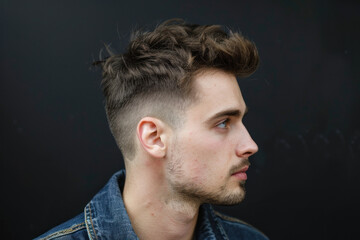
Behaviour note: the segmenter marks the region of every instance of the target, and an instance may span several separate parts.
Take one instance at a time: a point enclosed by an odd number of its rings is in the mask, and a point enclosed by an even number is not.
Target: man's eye
[[[216,125],[219,129],[220,128],[224,129],[228,128],[229,123],[229,119],[226,119]]]

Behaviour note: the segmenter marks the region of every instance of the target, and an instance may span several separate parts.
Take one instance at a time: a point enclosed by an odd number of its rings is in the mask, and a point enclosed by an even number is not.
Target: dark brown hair
[[[125,158],[130,159],[135,155],[135,130],[139,121],[146,116],[157,117],[173,127],[179,126],[181,119],[181,112],[196,99],[192,85],[192,79],[198,73],[206,69],[219,69],[233,74],[239,77],[246,77],[253,73],[258,66],[259,58],[255,44],[238,33],[224,31],[220,25],[198,25],[186,23],[182,20],[174,19],[165,22],[156,27],[153,31],[137,31],[133,33],[127,50],[122,54],[111,54],[105,61],[100,61],[103,71],[101,84],[105,98],[105,106],[110,128]]]

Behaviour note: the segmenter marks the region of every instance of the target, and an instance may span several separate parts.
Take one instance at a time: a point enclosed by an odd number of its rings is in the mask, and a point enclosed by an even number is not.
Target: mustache
[[[243,168],[246,166],[250,166],[251,165],[249,161],[249,159],[243,159],[241,163],[236,165],[232,167],[231,167],[230,171],[230,175],[234,174],[234,173],[238,172]]]

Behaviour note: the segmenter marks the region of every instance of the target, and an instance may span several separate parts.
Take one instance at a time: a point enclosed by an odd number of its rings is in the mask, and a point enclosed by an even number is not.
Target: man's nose
[[[257,145],[251,137],[245,126],[242,123],[242,129],[241,127],[240,133],[238,137],[239,138],[238,143],[236,149],[236,155],[239,157],[244,158],[248,158],[252,155],[256,153],[258,151],[258,147]]]

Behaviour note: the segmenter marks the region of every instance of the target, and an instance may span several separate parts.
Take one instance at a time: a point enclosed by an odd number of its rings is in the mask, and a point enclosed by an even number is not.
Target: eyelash
[[[228,123],[229,125],[230,119],[228,118],[224,120],[217,124],[216,127],[220,128],[221,129],[227,129],[228,127]],[[220,127],[221,124],[226,124],[226,126],[224,127]]]

